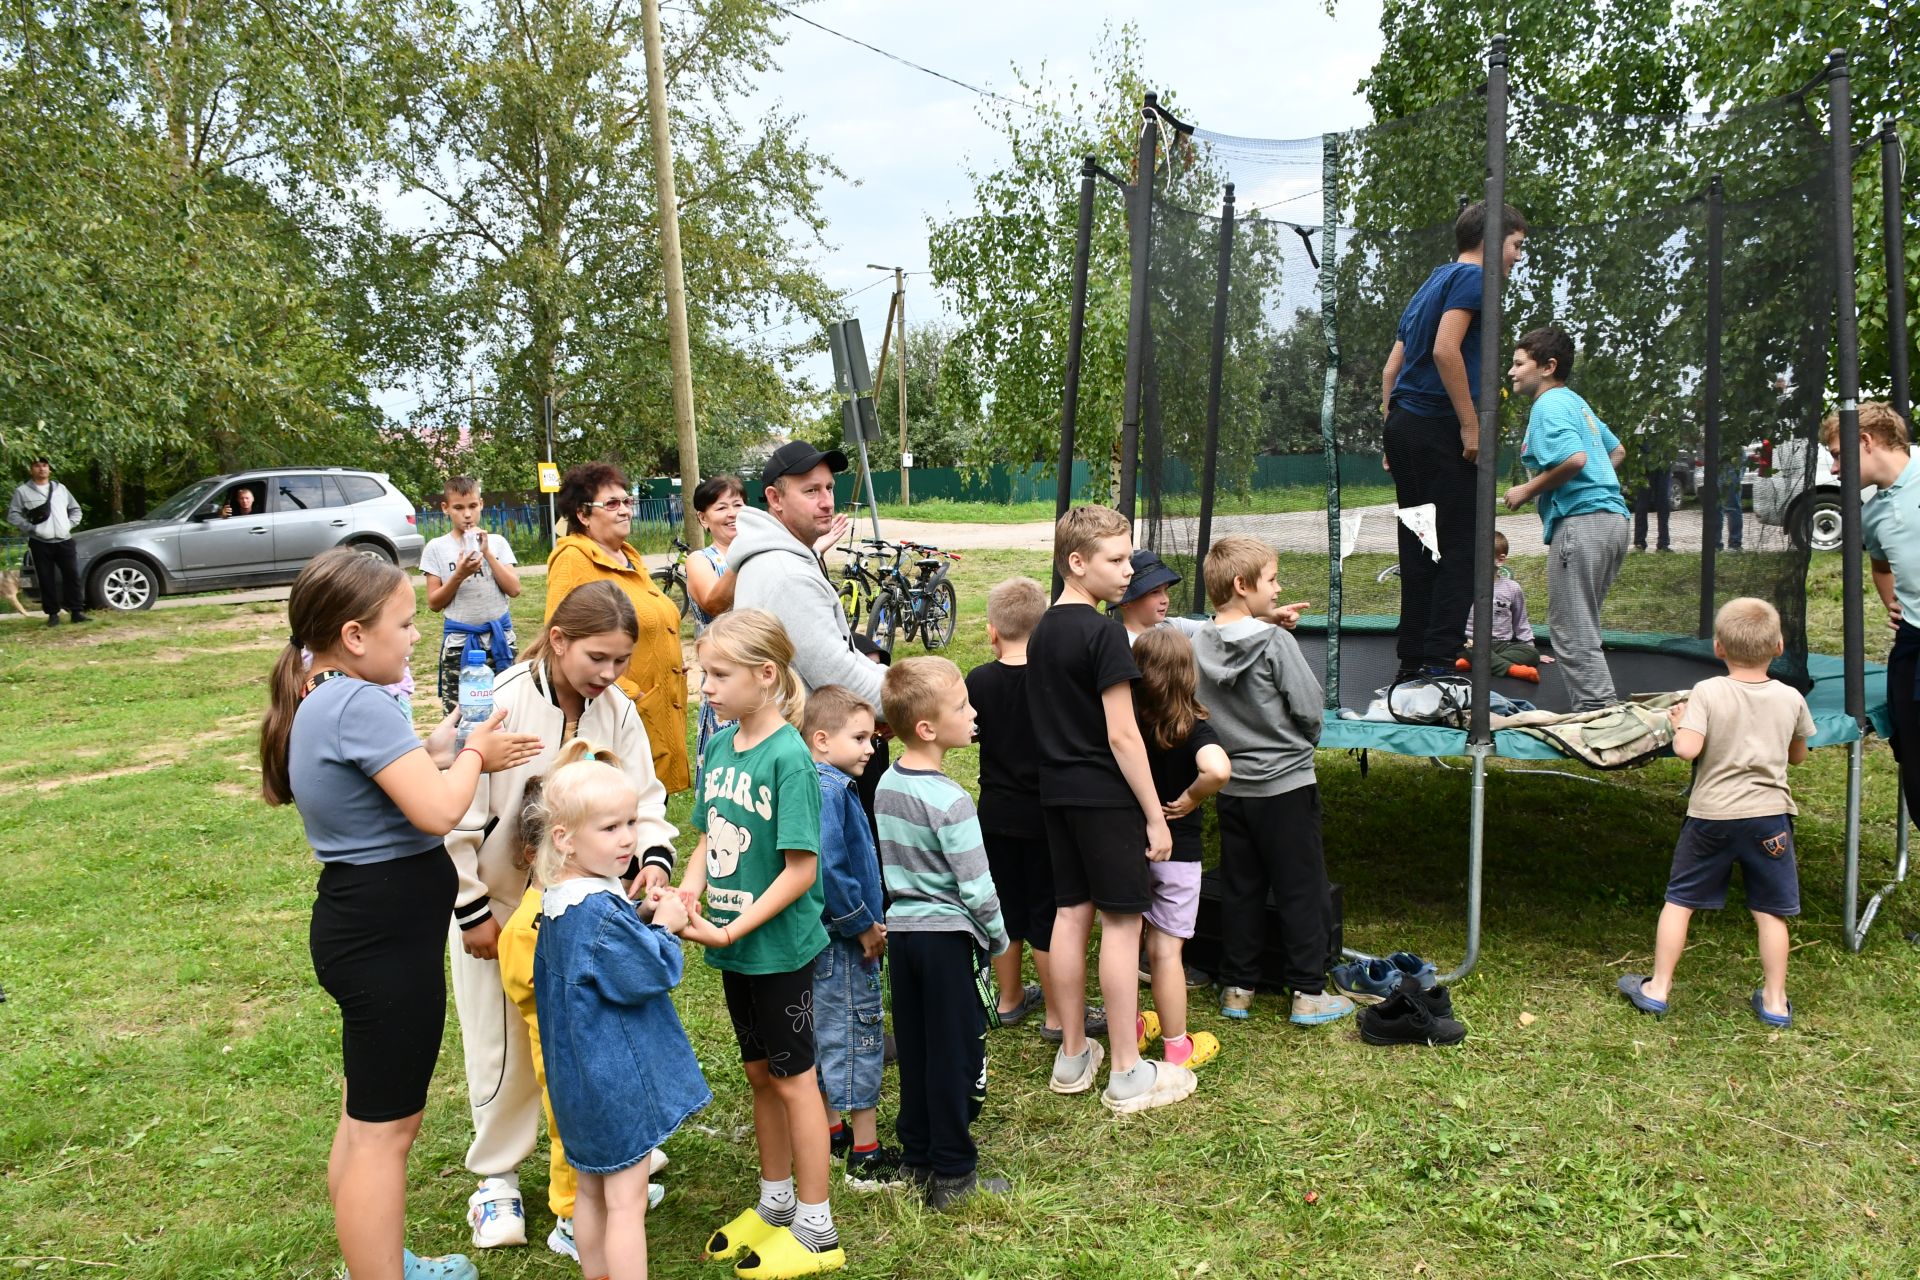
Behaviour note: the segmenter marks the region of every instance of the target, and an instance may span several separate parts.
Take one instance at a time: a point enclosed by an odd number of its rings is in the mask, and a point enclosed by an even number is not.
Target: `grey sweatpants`
[[[1553,645],[1573,711],[1587,711],[1610,705],[1617,701],[1611,675],[1602,650],[1600,612],[1606,595],[1624,563],[1629,539],[1628,519],[1619,513],[1604,511],[1568,517],[1558,522],[1548,552],[1548,613]]]

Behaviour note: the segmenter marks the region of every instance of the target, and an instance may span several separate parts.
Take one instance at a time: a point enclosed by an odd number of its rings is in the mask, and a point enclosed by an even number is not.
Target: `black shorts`
[[[1011,941],[1029,943],[1036,951],[1049,952],[1056,906],[1050,846],[1043,834],[1024,836],[985,832],[983,838],[990,872],[1001,907],[1005,929]]]
[[[447,931],[458,889],[457,872],[443,847],[406,857],[367,865],[328,863],[321,869],[310,926],[310,952],[316,977],[341,1010],[341,1053],[346,1081],[346,1115],[365,1122],[389,1122],[423,1111],[442,1039],[446,1005],[444,968]]]
[[[813,967],[811,962],[796,971],[768,974],[744,974],[722,971],[723,992],[726,1006],[739,1045],[742,1064],[766,1061],[770,1074],[781,1078],[799,1076],[814,1068],[816,1062],[813,1008]]]
[[[1091,901],[1098,910],[1119,914],[1142,914],[1153,903],[1153,884],[1147,856],[1145,816],[1138,807],[1049,807],[1043,809],[1057,907],[1074,907]]]
[[[1740,864],[1749,910],[1782,917],[1797,916],[1801,910],[1791,816],[1717,820],[1687,817],[1675,849],[1666,901],[1692,909],[1717,910],[1725,906],[1733,865]]]

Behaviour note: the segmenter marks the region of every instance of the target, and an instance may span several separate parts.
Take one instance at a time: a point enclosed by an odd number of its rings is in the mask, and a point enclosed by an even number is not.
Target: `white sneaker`
[[[670,1164],[669,1158],[663,1149],[655,1148],[649,1154],[649,1174],[658,1173]]]
[[[579,1257],[574,1238],[573,1221],[570,1217],[557,1219],[555,1227],[547,1238],[547,1246],[551,1251],[568,1257],[577,1262]]]
[[[485,1249],[510,1246],[524,1246],[527,1242],[524,1205],[517,1187],[501,1179],[489,1178],[481,1182],[478,1189],[469,1197],[468,1223],[472,1230],[472,1243],[476,1248]]]

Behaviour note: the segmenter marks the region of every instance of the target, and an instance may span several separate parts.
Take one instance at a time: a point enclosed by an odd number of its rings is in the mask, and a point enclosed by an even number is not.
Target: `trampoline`
[[[1515,478],[1525,410],[1500,390],[1513,335],[1551,319],[1577,336],[1573,384],[1628,443],[1623,482],[1665,471],[1684,453],[1701,465],[1701,515],[1682,556],[1632,556],[1601,617],[1605,650],[1619,696],[1683,690],[1725,669],[1712,655],[1713,614],[1733,596],[1762,596],[1780,610],[1786,649],[1773,674],[1806,694],[1817,730],[1809,745],[1848,751],[1843,928],[1848,949],[1859,950],[1881,901],[1908,872],[1907,807],[1900,796],[1895,873],[1887,886],[1859,905],[1860,813],[1864,733],[1890,731],[1883,668],[1866,661],[1861,562],[1849,82],[1846,54],[1835,52],[1824,74],[1789,95],[1716,116],[1621,116],[1509,93],[1505,40],[1494,40],[1483,91],[1347,134],[1267,141],[1185,125],[1147,94],[1135,156],[1109,166],[1084,161],[1066,344],[1057,511],[1071,505],[1071,462],[1116,463],[1118,502],[1145,544],[1185,575],[1200,610],[1198,560],[1224,534],[1258,535],[1279,551],[1288,594],[1325,602],[1295,633],[1328,698],[1321,748],[1470,761],[1465,955],[1446,980],[1462,978],[1479,961],[1488,761],[1573,761],[1542,739],[1490,723],[1488,691],[1553,711],[1569,709],[1557,664],[1544,664],[1540,684],[1492,677],[1484,645],[1477,649],[1468,729],[1356,719],[1396,674],[1396,604],[1365,561],[1392,549],[1397,530],[1372,546],[1340,501],[1343,485],[1381,485],[1379,377],[1404,302],[1435,265],[1453,258],[1452,217],[1474,197],[1522,205],[1532,226],[1511,280],[1490,265],[1482,298],[1479,415],[1481,437],[1473,535],[1476,616],[1492,616],[1495,530],[1503,523],[1516,560],[1547,550],[1496,510],[1499,492]],[[1808,640],[1809,537],[1747,518],[1742,555],[1720,552],[1724,486],[1761,430],[1802,470],[1779,478],[1793,492],[1810,493],[1830,366],[1840,422],[1843,654],[1818,653]],[[1092,226],[1124,220],[1131,275],[1119,438],[1101,421],[1076,445]],[[1325,510],[1300,519],[1215,515],[1217,488],[1244,490],[1257,466],[1325,487]],[[1899,166],[1882,154],[1889,263],[1901,263]],[[1543,593],[1534,599],[1536,637],[1552,652]],[[1904,312],[1890,309],[1890,346],[1905,351]],[[1893,405],[1907,413],[1906,369],[1895,367]],[[1630,156],[1639,162],[1633,186],[1610,167]],[[1509,108],[1519,119],[1516,154],[1509,156]]]

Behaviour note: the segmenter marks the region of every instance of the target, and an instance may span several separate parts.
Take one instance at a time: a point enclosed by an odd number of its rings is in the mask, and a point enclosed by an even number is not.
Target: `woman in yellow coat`
[[[567,524],[569,535],[558,539],[548,561],[546,618],[570,591],[586,583],[604,580],[616,582],[632,601],[639,623],[639,634],[629,666],[617,684],[637,706],[649,743],[655,774],[670,794],[691,786],[687,741],[687,671],[680,641],[678,608],[664,595],[649,574],[638,551],[628,543],[634,507],[620,468],[602,461],[573,467],[563,478],[557,504]]]

